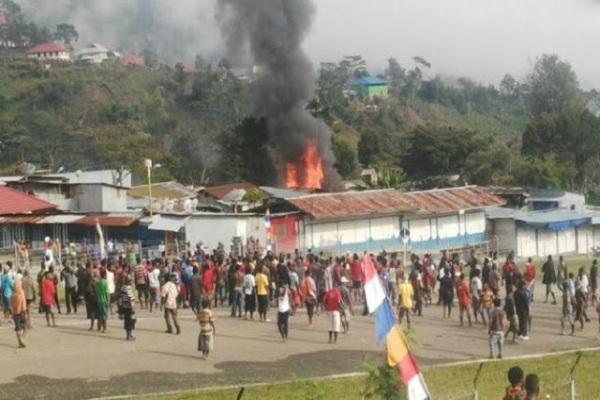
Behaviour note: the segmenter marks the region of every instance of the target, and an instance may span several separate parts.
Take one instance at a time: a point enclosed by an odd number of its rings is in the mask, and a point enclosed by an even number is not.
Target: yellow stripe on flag
[[[396,324],[389,332],[386,338],[387,358],[388,364],[392,367],[396,366],[408,355],[409,351],[406,338],[402,329],[400,325]]]

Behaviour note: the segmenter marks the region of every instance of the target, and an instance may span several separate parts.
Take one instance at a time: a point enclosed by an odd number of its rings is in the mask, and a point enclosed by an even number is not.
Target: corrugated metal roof
[[[16,216],[8,216],[4,217],[1,223],[4,224],[34,224],[38,222],[40,220],[44,218],[44,216],[28,215],[18,215]]]
[[[483,188],[476,186],[467,186],[467,187],[439,189],[417,192],[407,192],[403,193],[393,189],[356,192],[317,194],[290,199],[287,201],[297,208],[317,219],[344,218],[371,215],[385,215],[405,213],[410,214],[441,214],[463,210],[477,209],[504,204],[503,200],[489,193]]]
[[[414,201],[421,213],[428,213],[437,214],[462,210],[478,209],[505,204],[504,200],[490,193],[484,188],[477,186],[468,186],[463,187],[440,189],[418,192],[408,192],[403,194]]]
[[[362,77],[355,79],[352,83],[352,85],[357,86],[383,85],[388,83],[384,80],[377,77],[367,76],[362,76]]]
[[[177,182],[172,181],[168,182],[157,183],[152,185],[152,197],[156,199],[160,198],[167,199],[177,199],[181,198],[194,197],[197,195],[196,191],[189,188]],[[147,199],[148,195],[148,185],[140,185],[142,186],[137,186],[130,189],[127,194],[129,198],[138,198]]]
[[[207,193],[214,198],[218,200],[222,199],[230,193],[235,190],[243,190],[247,191],[253,189],[260,190],[260,188],[253,184],[248,182],[240,182],[236,183],[207,187],[200,191],[202,191]]]
[[[77,224],[95,226],[97,219],[101,226],[116,227],[126,227],[131,225],[138,221],[142,216],[138,215],[110,214],[112,215],[89,215],[78,220],[73,223]]]
[[[18,214],[51,210],[56,209],[56,205],[50,203],[33,196],[5,186],[0,186],[0,214]]]
[[[600,219],[600,213],[593,211],[578,211],[561,208],[557,209],[536,211],[523,211],[514,209],[498,207],[493,207],[486,210],[486,217],[489,219],[513,219],[527,224],[538,225],[557,223],[568,221],[586,219],[591,223],[594,223]]]
[[[64,214],[60,215],[54,215],[46,216],[36,222],[38,224],[70,224],[82,218],[82,215]]]
[[[304,196],[308,193],[298,190],[294,190],[267,186],[261,186],[260,189],[264,192],[268,193],[272,197],[280,199],[288,199]]]
[[[27,54],[34,54],[52,52],[68,52],[67,48],[61,44],[53,42],[47,42],[49,43],[45,43],[37,45],[28,50],[27,49]]]

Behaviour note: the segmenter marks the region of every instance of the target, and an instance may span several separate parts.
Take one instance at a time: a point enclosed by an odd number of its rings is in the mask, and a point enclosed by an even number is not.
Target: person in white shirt
[[[175,284],[177,278],[175,274],[170,274],[170,280],[162,287],[161,298],[161,312],[164,308],[164,317],[167,328],[166,333],[173,333],[172,326],[170,321],[171,318],[176,329],[176,333],[178,336],[181,332],[177,319],[177,299],[179,292],[176,283]]]
[[[160,271],[158,267],[154,265],[151,270],[148,274],[148,278],[150,297],[149,311],[152,312],[154,308],[159,308],[160,288]]]
[[[113,312],[113,311],[112,307],[115,300],[115,279],[114,274],[112,271],[112,265],[108,265],[107,268],[106,275],[106,279],[109,292],[109,307],[110,313],[112,316]]]
[[[483,285],[479,275],[479,270],[473,270],[473,277],[470,284],[470,291],[472,303],[473,314],[476,322],[478,322],[478,316],[481,312],[481,294],[483,287]],[[484,317],[481,314],[483,322]]]
[[[253,319],[253,315],[256,309],[256,297],[254,287],[255,289],[256,283],[255,278],[250,269],[248,269],[244,277],[243,283],[244,303],[244,307],[245,319],[248,319],[248,313],[250,313],[250,319]]]
[[[289,320],[290,308],[290,293],[289,289],[287,285],[284,285],[279,288],[278,293],[278,313],[277,324],[283,343],[287,340],[288,336]]]

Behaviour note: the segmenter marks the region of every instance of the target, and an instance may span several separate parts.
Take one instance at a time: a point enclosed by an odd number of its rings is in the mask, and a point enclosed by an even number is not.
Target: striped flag
[[[100,255],[101,259],[105,259],[106,257],[105,242],[103,233],[99,220],[99,218],[96,218],[96,230],[98,235],[100,251]]]
[[[264,219],[265,229],[266,227],[267,250],[272,250],[272,237],[271,220],[271,216],[270,211],[267,207],[266,213]]]
[[[400,368],[401,382],[407,388],[408,400],[430,400],[430,396],[425,383],[411,352],[401,326],[397,325],[392,308],[386,295],[370,255],[365,255],[363,262],[365,279],[365,296],[369,312],[374,316],[376,328],[376,338],[377,342],[385,341],[386,345],[388,364]]]

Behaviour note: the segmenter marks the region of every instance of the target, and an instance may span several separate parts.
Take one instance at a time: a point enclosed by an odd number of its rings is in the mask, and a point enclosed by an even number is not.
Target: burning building
[[[330,189],[336,187],[339,177],[333,166],[334,161],[330,146],[330,131],[324,123],[316,119],[305,108],[313,94],[315,78],[313,68],[301,45],[311,23],[315,8],[310,0],[219,0],[220,8],[219,18],[230,61],[235,65],[249,64],[261,66],[261,74],[253,84],[254,117],[266,119],[270,143],[276,153],[280,182],[289,188]]]

